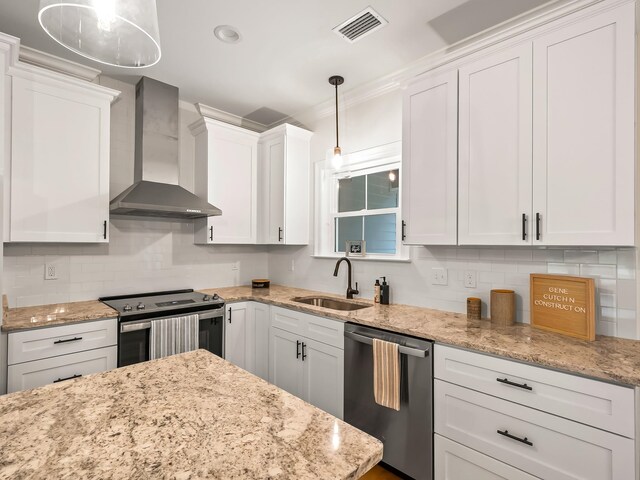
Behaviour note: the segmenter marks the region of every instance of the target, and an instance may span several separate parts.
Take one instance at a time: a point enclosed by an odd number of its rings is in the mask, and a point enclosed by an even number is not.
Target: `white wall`
[[[494,288],[508,288],[516,290],[518,321],[529,322],[529,273],[566,273],[597,278],[597,333],[632,338],[637,338],[636,301],[636,249],[603,249],[583,248],[551,249],[524,247],[517,248],[411,247],[411,263],[354,260],[355,280],[359,282],[361,296],[372,298],[375,278],[386,276],[391,286],[391,302],[410,304],[457,312],[465,312],[467,296],[480,296],[483,300],[483,315],[487,315],[488,292]],[[395,91],[349,108],[341,114],[341,145],[345,154],[401,140],[402,92]],[[346,267],[342,265],[339,279],[332,276],[335,260],[312,257],[313,245],[306,247],[272,247],[269,257],[269,274],[273,282],[344,294],[346,288]],[[330,116],[319,120],[299,119],[305,126],[315,132],[312,142],[312,158],[313,162],[324,161],[326,149],[335,145],[334,118]],[[431,285],[431,270],[434,266],[448,269],[448,286]],[[463,275],[466,270],[475,271],[477,278],[477,289],[464,288]]]
[[[110,222],[110,244],[6,244],[4,251],[3,291],[12,307],[95,299],[100,296],[179,288],[213,288],[219,286],[246,284],[253,278],[267,276],[268,263],[266,247],[252,246],[197,246],[193,244],[193,223],[188,221],[141,218],[111,217]],[[123,92],[120,98],[112,107],[110,193],[112,198],[133,183],[135,101],[135,86],[102,76],[100,83]],[[187,126],[199,118],[194,106],[180,102],[180,185],[193,191],[194,153],[194,140]],[[44,281],[44,263],[54,263],[59,279]],[[6,357],[1,354],[2,342],[0,337],[0,359]]]

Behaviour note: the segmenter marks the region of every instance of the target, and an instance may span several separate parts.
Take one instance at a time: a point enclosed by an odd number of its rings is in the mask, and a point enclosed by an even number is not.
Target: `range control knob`
[[[209,295],[204,295],[202,300],[204,301],[208,301],[212,299],[211,298]]]
[[[217,293],[214,293],[213,297],[212,295],[212,300],[219,300],[220,297],[219,296]]]
[[[123,309],[126,313],[127,312],[131,311],[132,309],[131,305],[127,304],[123,307]]]
[[[139,302],[136,308],[138,309],[136,310],[144,310],[145,308],[145,307],[144,303],[140,302],[140,304]]]

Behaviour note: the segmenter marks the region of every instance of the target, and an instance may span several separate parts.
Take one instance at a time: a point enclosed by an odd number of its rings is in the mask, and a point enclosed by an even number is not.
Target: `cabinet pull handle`
[[[522,240],[525,241],[526,241],[527,234],[526,227],[527,220],[526,215],[524,212],[522,215]]]
[[[210,235],[209,237],[210,241],[213,241],[213,226],[210,226],[209,231],[210,229]]]
[[[541,216],[540,213],[536,213],[536,240],[538,240],[539,241],[541,236],[540,231]]]
[[[53,381],[53,383],[57,383],[73,379],[78,378],[83,376],[80,374],[75,374],[71,376],[63,378],[58,378],[58,379]]]
[[[230,306],[228,310],[229,315],[228,318],[228,322],[231,323],[232,321],[232,309]]]
[[[306,359],[307,355],[305,352],[306,347],[306,343],[303,342],[302,345],[302,361],[304,361]]]
[[[103,237],[106,241],[107,237],[107,223],[106,219],[103,223]]]
[[[406,223],[403,219],[401,222],[401,239],[403,242],[406,238]]]
[[[300,356],[300,349],[301,343],[300,341],[296,341],[296,358],[297,360]]]
[[[79,341],[82,340],[83,337],[73,337],[75,338],[57,340],[53,342],[55,346],[55,344],[61,344],[75,341]]]
[[[526,438],[528,437],[520,438],[511,434],[505,429],[504,431],[498,430],[497,431],[498,434],[525,444],[529,446],[533,446],[533,443]]]
[[[496,381],[501,383],[504,384],[520,388],[531,391],[533,390],[532,387],[527,385],[526,383],[522,384],[510,381],[506,378],[502,379],[500,378],[496,378]]]
[[[284,239],[282,237],[283,229],[284,228],[280,227],[278,229],[278,242],[280,242]]]

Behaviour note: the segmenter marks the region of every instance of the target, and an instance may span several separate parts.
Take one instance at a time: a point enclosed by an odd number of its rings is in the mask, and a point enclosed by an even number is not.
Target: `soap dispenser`
[[[377,279],[375,280],[374,289],[374,303],[380,303],[380,299],[381,287],[379,279]]]
[[[383,276],[382,279],[383,280],[380,289],[380,304],[387,305],[389,304],[389,298],[390,292],[389,285],[386,280],[386,277]]]

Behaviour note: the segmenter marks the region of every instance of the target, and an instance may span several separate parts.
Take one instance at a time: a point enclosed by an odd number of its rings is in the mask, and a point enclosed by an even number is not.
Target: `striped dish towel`
[[[400,409],[400,368],[398,344],[377,339],[373,339],[374,388],[374,397],[377,404],[399,411]]]
[[[175,325],[175,337],[176,353],[180,353],[192,351],[199,348],[199,315],[195,314],[176,318],[174,319]]]
[[[165,357],[197,349],[199,345],[199,317],[197,314],[184,316],[154,320],[151,322],[150,339],[150,358],[151,360]]]

